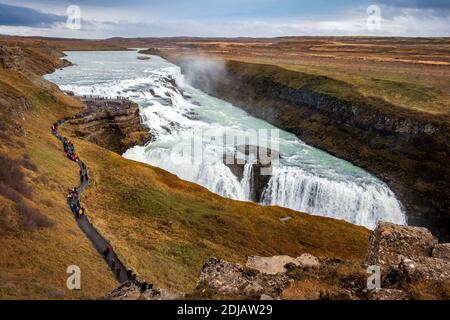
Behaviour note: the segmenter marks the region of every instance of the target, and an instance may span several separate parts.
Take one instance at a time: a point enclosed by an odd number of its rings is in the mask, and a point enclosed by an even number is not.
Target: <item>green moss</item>
[[[290,70],[274,65],[258,64],[234,61],[227,61],[227,68],[229,72],[237,74],[243,74],[251,78],[258,79],[266,79],[294,89],[302,89],[314,93],[329,97],[338,101],[360,105],[382,113],[386,115],[405,116],[411,116],[428,120],[432,118],[431,113],[426,112],[429,105],[434,105],[435,108],[445,111],[449,106],[441,101],[446,94],[435,88],[428,87],[418,84],[410,83],[406,81],[396,81],[374,77],[364,78],[365,86],[370,86],[370,91],[362,93],[356,85],[352,84],[354,80],[344,81],[325,76]],[[445,117],[440,119],[445,121]]]
[[[376,78],[370,78],[373,87],[378,89],[383,95],[391,95],[400,96],[404,99],[416,102],[430,102],[430,100],[437,100],[442,93],[441,91],[434,88],[422,86],[423,85],[409,83]]]

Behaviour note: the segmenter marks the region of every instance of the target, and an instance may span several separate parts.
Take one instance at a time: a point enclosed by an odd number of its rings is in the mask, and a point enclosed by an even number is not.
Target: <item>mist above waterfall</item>
[[[209,58],[204,57],[202,58],[193,58],[183,59],[180,64],[186,83],[194,87],[196,86],[196,82],[206,85],[206,91],[209,92],[214,89],[214,84],[218,81],[226,81],[227,77],[227,74],[225,66],[225,62],[222,60],[209,59]]]
[[[76,65],[56,72],[50,79],[60,85],[61,89],[70,90],[78,94],[94,94],[102,96],[125,96],[139,104],[141,117],[156,140],[143,147],[135,147],[125,152],[124,157],[160,167],[175,174],[183,179],[197,183],[222,196],[238,200],[249,201],[252,193],[254,169],[250,164],[246,164],[241,177],[237,177],[223,161],[224,148],[232,151],[236,149],[236,144],[226,142],[222,145],[210,139],[204,139],[204,132],[216,132],[218,136],[230,131],[237,136],[248,136],[251,130],[272,130],[277,128],[262,120],[252,117],[242,110],[192,87],[200,79],[214,85],[215,81],[227,79],[224,62],[207,59],[190,59],[182,63],[182,69],[156,56],[152,56],[150,60],[138,60],[136,52],[68,52],[69,57]],[[279,129],[279,136],[266,138],[270,144],[278,145],[282,157],[261,194],[261,204],[282,206],[314,214],[342,219],[371,228],[380,220],[404,224],[406,220],[401,205],[387,185],[363,170],[347,162],[307,145],[292,134]],[[190,152],[184,152],[193,146],[193,141],[201,141],[202,161],[192,161]],[[101,69],[95,61],[102,61]],[[103,72],[104,68],[112,71],[107,73]]]

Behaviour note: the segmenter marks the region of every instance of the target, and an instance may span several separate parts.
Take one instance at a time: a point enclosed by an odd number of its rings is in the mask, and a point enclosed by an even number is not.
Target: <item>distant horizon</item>
[[[209,36],[154,36],[144,37],[146,36],[138,37],[124,37],[116,36],[105,38],[78,38],[51,36],[33,36],[9,34],[0,34],[0,37],[7,37],[28,38],[41,39],[64,40],[77,40],[100,41],[119,39],[130,40],[167,39],[172,39],[170,40],[181,39],[207,40],[211,39],[228,40],[252,39],[263,40],[290,38],[340,38],[356,38],[379,39],[450,39],[450,36],[388,36],[354,35],[348,35],[342,36],[336,35],[311,35],[303,36],[305,35],[291,36],[273,36],[261,37],[241,36],[231,37]]]

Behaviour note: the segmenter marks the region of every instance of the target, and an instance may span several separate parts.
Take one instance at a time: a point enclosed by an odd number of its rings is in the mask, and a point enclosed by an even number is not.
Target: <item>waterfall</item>
[[[142,119],[156,140],[145,146],[137,146],[126,151],[124,157],[162,168],[175,174],[182,179],[197,183],[222,196],[238,200],[252,200],[254,193],[254,165],[250,162],[244,165],[243,177],[240,181],[223,162],[224,149],[210,141],[202,141],[203,160],[191,162],[190,155],[180,151],[180,147],[189,147],[192,137],[200,136],[203,130],[223,131],[230,130],[245,135],[247,129],[274,129],[267,122],[250,116],[242,110],[224,101],[212,97],[186,84],[178,67],[158,57],[153,57],[149,60],[138,60],[136,51],[121,52],[68,52],[68,57],[75,65],[58,71],[45,77],[59,85],[61,89],[72,91],[77,95],[91,94],[106,97],[125,96],[139,104]],[[387,185],[363,170],[333,156],[307,145],[292,134],[279,129],[279,151],[283,156],[278,167],[273,167],[273,174],[262,193],[261,203],[265,205],[276,205],[313,214],[341,219],[371,228],[380,220],[403,224],[407,223],[401,205]],[[227,145],[233,153],[236,146]],[[102,69],[96,62],[102,60]],[[176,80],[178,88],[173,85]]]
[[[386,221],[401,224],[406,224],[405,218],[400,204],[390,189],[385,184],[373,185],[358,185],[349,181],[333,181],[326,178],[311,175],[299,168],[284,168],[274,168],[272,177],[262,196],[262,203],[268,205],[278,205],[300,211],[341,219],[371,228],[375,227],[378,221]]]
[[[244,167],[243,176],[241,181],[242,187],[244,194],[245,200],[247,200],[251,199],[252,192],[253,172],[253,163],[251,163],[247,162]]]

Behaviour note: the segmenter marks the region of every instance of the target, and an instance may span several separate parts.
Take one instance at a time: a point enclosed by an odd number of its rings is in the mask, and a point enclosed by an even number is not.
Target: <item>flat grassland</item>
[[[323,92],[341,97],[348,98],[352,92],[368,98],[380,98],[393,105],[399,107],[398,112],[419,111],[433,116],[437,116],[446,121],[450,121],[450,38],[383,38],[345,37],[331,38],[309,37],[291,37],[293,38],[216,40],[212,39],[188,39],[173,41],[154,41],[153,46],[166,54],[180,56],[208,57],[278,66],[286,69],[303,73],[305,77],[325,77],[330,79],[325,86],[321,83]]]

